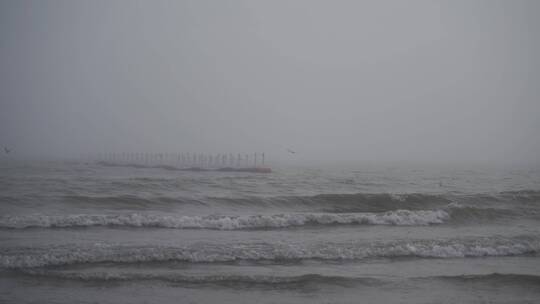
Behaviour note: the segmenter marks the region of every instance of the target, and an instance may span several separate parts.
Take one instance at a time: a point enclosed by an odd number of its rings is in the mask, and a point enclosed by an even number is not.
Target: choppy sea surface
[[[308,169],[276,168],[269,174],[242,172],[193,172],[123,166],[107,166],[91,163],[5,161],[0,163],[0,302],[5,303],[540,303],[540,171],[533,169],[433,169],[388,167],[335,169]]]

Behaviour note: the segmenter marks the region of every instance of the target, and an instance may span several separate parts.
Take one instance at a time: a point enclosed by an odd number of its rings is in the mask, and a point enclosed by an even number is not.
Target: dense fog
[[[142,152],[266,153],[273,162],[323,163],[328,161],[537,164],[540,160],[540,68],[539,1],[131,1],[0,1],[0,145],[7,147],[13,157],[74,157],[96,153],[133,151]]]

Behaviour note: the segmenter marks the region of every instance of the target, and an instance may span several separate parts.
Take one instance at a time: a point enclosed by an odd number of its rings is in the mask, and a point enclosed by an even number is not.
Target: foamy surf
[[[83,214],[73,215],[42,215],[8,216],[0,218],[0,228],[22,229],[27,228],[59,228],[105,226],[145,227],[184,229],[204,229],[227,230],[254,229],[281,228],[315,225],[392,225],[403,226],[441,224],[450,218],[448,212],[441,210],[398,210],[381,213],[290,213],[263,215],[230,216],[220,215],[196,216],[183,216],[140,214],[90,215]]]
[[[454,258],[500,256],[511,256],[529,254],[537,254],[540,250],[540,239],[532,236],[524,236],[511,238],[492,237],[465,239],[433,240],[401,241],[365,243],[354,241],[343,243],[290,244],[286,243],[252,243],[218,244],[203,243],[182,247],[138,247],[107,244],[97,244],[90,246],[70,246],[35,248],[14,248],[0,251],[0,267],[7,268],[42,267],[94,263],[125,263],[170,262],[207,263],[245,261],[290,261],[310,259],[327,260],[360,260],[368,258],[398,258],[402,257],[421,258]]]
[[[404,209],[382,212],[334,213],[330,212],[308,213],[297,212],[291,213],[243,215],[222,215],[188,216],[141,213],[117,214],[84,214],[50,215],[38,214],[0,217],[0,229],[55,228],[75,228],[101,226],[141,228],[139,227],[181,229],[239,230],[256,229],[273,229],[293,227],[325,225],[383,225],[406,226],[424,226],[458,222],[494,220],[522,216],[534,217],[535,213],[527,214],[521,214],[514,210],[499,208],[478,208],[452,203],[441,209],[431,210],[408,210]]]
[[[462,171],[374,169],[351,170],[278,168],[270,175],[241,174],[222,172],[181,172],[156,169],[121,168],[57,163],[37,164],[26,163],[0,171],[0,280],[0,302],[73,303],[82,299],[88,302],[163,303],[240,303],[266,302],[271,303],[344,303],[369,302],[438,303],[442,299],[462,303],[492,302],[533,303],[538,297],[540,243],[539,172],[523,171],[495,173]]]

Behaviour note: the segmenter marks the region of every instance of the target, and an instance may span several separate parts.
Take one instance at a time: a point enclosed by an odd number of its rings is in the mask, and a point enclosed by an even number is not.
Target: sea
[[[316,167],[275,166],[272,173],[236,172],[182,171],[166,166],[147,167],[79,161],[4,161],[0,162],[0,303],[540,303],[540,170],[532,168],[512,168],[369,165]]]

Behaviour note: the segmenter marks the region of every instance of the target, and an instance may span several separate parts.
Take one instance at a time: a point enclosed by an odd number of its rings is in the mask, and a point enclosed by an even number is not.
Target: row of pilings
[[[101,153],[97,155],[97,161],[120,165],[144,165],[148,166],[157,165],[163,165],[174,166],[180,168],[198,167],[199,168],[222,168],[227,167],[236,168],[265,167],[265,152],[260,153],[258,152],[248,154],[242,153],[227,153],[212,154],[200,153],[159,153],[137,152],[111,152],[109,153]]]

